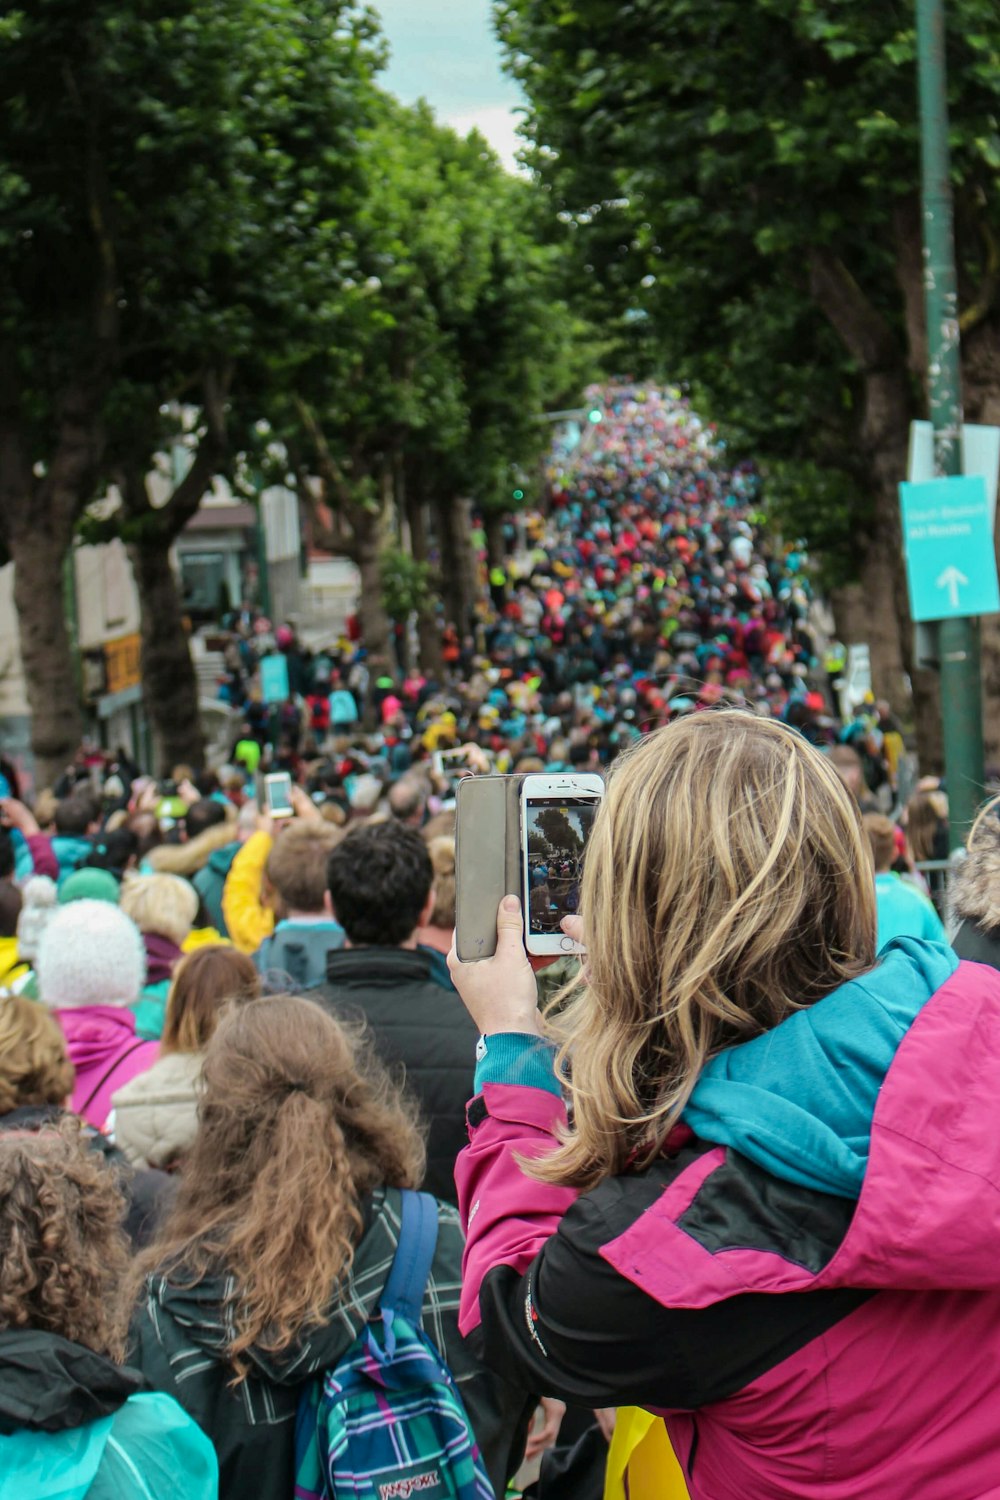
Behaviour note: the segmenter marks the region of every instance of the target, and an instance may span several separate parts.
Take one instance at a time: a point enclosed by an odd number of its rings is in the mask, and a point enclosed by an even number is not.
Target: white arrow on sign
[[[949,565],[939,576],[936,581],[936,588],[947,588],[949,595],[949,600],[951,608],[959,608],[959,586],[968,584],[969,580],[955,565]]]

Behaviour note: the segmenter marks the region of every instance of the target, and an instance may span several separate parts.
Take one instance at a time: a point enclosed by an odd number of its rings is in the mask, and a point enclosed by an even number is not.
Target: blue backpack
[[[295,1500],[474,1500],[495,1500],[457,1388],[441,1356],[421,1329],[421,1307],[437,1240],[437,1203],[430,1195],[403,1190],[401,1233],[378,1311],[335,1367],[308,1387],[301,1398],[297,1417]]]

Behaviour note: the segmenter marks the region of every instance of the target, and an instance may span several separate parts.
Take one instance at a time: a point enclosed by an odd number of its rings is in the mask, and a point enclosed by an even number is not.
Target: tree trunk
[[[67,538],[42,524],[11,534],[10,551],[14,566],[14,598],[18,615],[21,656],[31,717],[31,735],[37,789],[53,785],[78,749],[83,729],[76,673],[64,611],[63,570],[68,548]]]
[[[878,663],[873,650],[873,668],[886,696],[897,712],[907,709],[904,673],[909,674],[919,758],[925,770],[940,765],[942,750],[939,686],[936,674],[916,669],[913,657],[913,629],[906,582],[897,486],[906,472],[910,420],[913,415],[912,385],[906,353],[886,319],[869,301],[842,263],[830,251],[818,250],[810,255],[810,287],[814,300],[860,368],[864,384],[864,402],[858,441],[870,473],[876,515],[868,554],[861,567],[863,598],[873,626],[889,598],[896,615],[895,641],[889,628],[877,628]],[[896,267],[902,283],[912,277],[908,259]],[[912,319],[915,300],[911,290],[903,292],[907,311]]]
[[[461,636],[472,630],[474,621],[475,575],[470,543],[471,527],[470,507],[467,501],[450,498],[438,498],[436,511],[441,559],[442,590],[447,622],[455,624]]]
[[[15,567],[14,598],[18,614],[21,655],[32,722],[31,732],[37,785],[52,784],[78,747],[82,726],[77,680],[64,610],[63,569],[78,517],[92,495],[104,449],[104,434],[100,411],[102,385],[96,373],[89,382],[67,388],[57,400],[53,449],[43,477],[34,475],[24,447],[18,387],[10,350],[0,350],[0,529]]]
[[[380,560],[385,543],[389,517],[384,505],[379,512],[360,511],[354,521],[355,559],[360,575],[360,596],[358,609],[363,643],[367,651],[373,677],[379,675],[379,669],[391,668],[391,624],[383,602]]]
[[[179,593],[166,548],[135,543],[129,548],[140,601],[142,646],[141,655],[144,700],[152,731],[156,771],[168,775],[176,763],[187,762],[197,768],[203,764],[204,740],[198,706],[198,685],[183,618]]]
[[[496,510],[486,510],[484,517],[484,525],[486,537],[487,563],[490,568],[497,566],[506,567],[505,546],[503,532],[504,513]]]
[[[439,570],[435,569],[432,575],[432,596],[425,608],[420,611],[417,619],[418,661],[421,671],[431,677],[440,677],[443,670],[441,651],[441,631],[437,615]],[[415,482],[407,488],[407,510],[412,556],[419,562],[430,563],[427,531],[427,509],[418,486]]]

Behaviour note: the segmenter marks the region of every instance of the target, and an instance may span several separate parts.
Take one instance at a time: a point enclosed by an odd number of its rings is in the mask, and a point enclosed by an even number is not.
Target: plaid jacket
[[[220,1500],[291,1500],[295,1466],[295,1416],[302,1385],[336,1364],[376,1310],[393,1260],[400,1227],[400,1195],[396,1189],[377,1189],[366,1205],[366,1229],[356,1251],[351,1276],[330,1307],[327,1321],[279,1356],[251,1349],[252,1373],[235,1388],[223,1353],[233,1334],[227,1311],[235,1287],[229,1277],[212,1278],[193,1288],[181,1287],[162,1276],[151,1276],[133,1322],[129,1363],[141,1369],[152,1387],[172,1394],[214,1442],[220,1465]],[[503,1494],[507,1478],[519,1461],[535,1396],[488,1372],[460,1337],[457,1326],[463,1237],[456,1209],[440,1203],[438,1242],[422,1308],[422,1327],[451,1368],[496,1492]]]

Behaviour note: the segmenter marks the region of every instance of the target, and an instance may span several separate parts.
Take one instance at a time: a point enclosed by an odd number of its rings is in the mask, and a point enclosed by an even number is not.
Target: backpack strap
[[[438,1231],[438,1213],[436,1200],[428,1194],[405,1189],[401,1191],[402,1204],[401,1230],[391,1269],[381,1300],[383,1323],[390,1325],[394,1314],[399,1314],[416,1328],[420,1327],[422,1303],[436,1246]]]
[[[73,1111],[78,1115],[82,1115],[128,1057],[144,1044],[144,1038],[136,1038],[133,1044],[126,1049],[109,1067],[81,1104]]]

